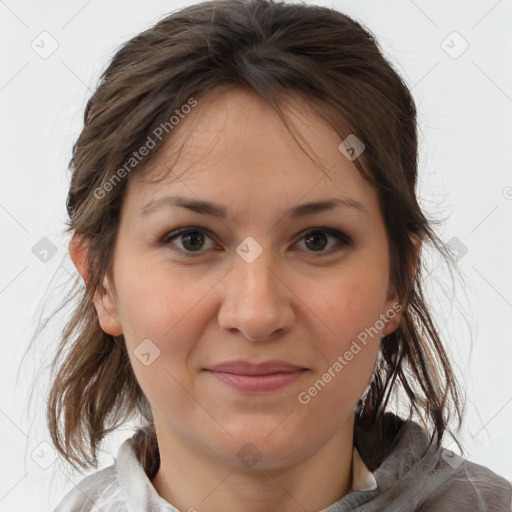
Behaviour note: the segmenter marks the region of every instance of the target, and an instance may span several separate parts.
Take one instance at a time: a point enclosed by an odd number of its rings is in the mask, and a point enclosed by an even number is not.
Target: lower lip
[[[248,392],[268,392],[280,389],[290,384],[302,376],[308,370],[301,370],[293,372],[286,372],[263,375],[243,375],[224,372],[208,371],[225,384],[241,391]]]

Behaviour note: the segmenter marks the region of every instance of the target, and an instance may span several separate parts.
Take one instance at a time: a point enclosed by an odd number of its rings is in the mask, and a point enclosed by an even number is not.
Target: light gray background
[[[430,217],[447,219],[438,234],[458,248],[459,265],[466,281],[452,292],[447,275],[434,263],[426,282],[440,326],[468,392],[467,417],[463,437],[469,460],[485,465],[512,481],[512,382],[510,365],[512,358],[512,253],[511,228],[512,196],[511,154],[512,126],[512,90],[510,60],[512,53],[512,0],[452,1],[364,1],[314,2],[335,7],[363,22],[372,32],[413,91],[419,111],[420,139],[420,202]],[[49,312],[62,296],[64,287],[44,296],[53,277],[55,286],[76,274],[67,255],[68,239],[61,236],[66,218],[67,168],[72,146],[82,126],[83,110],[98,77],[118,46],[171,11],[192,2],[186,1],[118,1],[80,0],[47,2],[0,0],[0,46],[2,54],[0,77],[1,132],[0,171],[0,220],[2,232],[0,283],[2,393],[0,407],[1,456],[0,511],[50,511],[82,475],[69,473],[54,456],[43,419],[46,365],[59,333],[59,323],[48,331],[19,369],[42,302]],[[107,440],[101,468],[113,462],[111,453],[132,432],[128,428]],[[33,378],[38,370],[42,377],[29,410],[28,395]],[[39,245],[45,236],[55,245],[56,254],[42,253]],[[47,55],[54,45],[59,45],[51,55]]]

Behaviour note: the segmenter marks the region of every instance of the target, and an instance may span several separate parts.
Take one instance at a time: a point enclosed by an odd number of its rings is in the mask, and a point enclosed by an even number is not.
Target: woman
[[[258,0],[222,0],[195,5],[172,14],[126,43],[116,54],[86,108],[84,126],[72,153],[73,178],[68,196],[70,255],[87,286],[65,331],[54,364],[56,373],[48,404],[48,423],[55,447],[75,467],[94,467],[100,440],[136,414],[142,419],[138,432],[121,446],[115,464],[86,478],[63,499],[56,511],[198,510],[289,511],[397,511],[508,510],[512,486],[498,475],[443,448],[451,418],[460,426],[461,394],[421,289],[421,247],[428,242],[449,261],[450,253],[431,227],[416,201],[417,157],[416,112],[411,93],[381,53],[371,34],[354,20],[330,8]],[[400,415],[390,410],[393,393],[405,407]]]

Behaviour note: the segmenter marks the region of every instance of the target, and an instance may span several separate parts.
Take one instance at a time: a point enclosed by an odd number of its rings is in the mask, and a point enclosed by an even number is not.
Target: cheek
[[[153,407],[161,411],[176,410],[184,410],[191,407],[191,395],[196,394],[191,363],[191,355],[198,339],[200,339],[207,323],[211,321],[211,311],[207,311],[209,293],[217,282],[210,277],[199,279],[192,279],[168,268],[164,273],[162,267],[157,266],[151,270],[146,267],[144,274],[133,272],[119,273],[119,281],[124,283],[119,287],[120,304],[119,312],[125,340],[131,362],[137,381]],[[176,421],[179,425],[178,418],[169,418],[170,422]]]
[[[373,272],[363,266],[342,274],[338,279],[331,280],[324,288],[313,290],[307,294],[314,302],[313,309],[328,328],[328,335],[325,339],[330,352],[343,350],[350,344],[351,340],[357,338],[360,334],[363,339],[366,332],[369,340],[374,339],[380,342],[380,335],[375,333],[375,325],[379,331],[383,327],[377,322],[384,310],[386,301],[387,279],[374,268]]]
[[[201,309],[201,303],[217,282],[210,277],[205,276],[200,279],[187,277],[186,273],[160,264],[150,265],[146,264],[142,270],[137,270],[137,264],[129,265],[119,266],[118,286],[120,299],[119,308],[119,313],[125,336],[130,344],[136,343],[141,339],[153,337],[157,340],[171,342],[186,325],[188,329],[195,326],[188,319],[190,314],[197,308]]]
[[[380,346],[382,323],[379,319],[384,310],[388,282],[386,273],[376,263],[358,265],[321,287],[314,287],[304,295],[309,297],[312,311],[317,312],[322,321],[316,329],[317,348],[321,362],[303,390],[304,394],[299,402],[310,409],[311,413],[325,416],[329,410],[336,411],[332,420],[337,421],[351,410],[360,398],[370,379],[376,362]]]
[[[333,280],[324,288],[316,288],[316,292],[308,295],[314,303],[312,309],[318,312],[322,322],[316,332],[316,349],[321,356],[320,363],[303,389],[303,395],[298,397],[300,403],[309,410],[310,415],[327,418],[331,413],[333,425],[351,411],[364,391],[371,377],[379,353],[382,326],[378,322],[385,303],[387,282],[378,272],[368,272],[362,267]]]
[[[205,309],[211,302],[208,298],[217,281],[210,276],[206,276],[201,279],[193,279],[167,267],[164,272],[163,265],[156,265],[151,268],[146,264],[143,272],[133,270],[137,266],[119,265],[117,276],[119,300],[118,310],[127,348],[135,375],[141,387],[150,400],[159,400],[159,396],[163,393],[162,399],[169,399],[171,393],[178,401],[183,393],[179,383],[186,388],[192,390],[194,384],[191,379],[190,356],[197,340],[201,338],[206,325],[211,319],[212,312]]]

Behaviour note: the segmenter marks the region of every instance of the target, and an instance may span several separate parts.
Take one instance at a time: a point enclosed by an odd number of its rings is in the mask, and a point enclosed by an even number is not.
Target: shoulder
[[[357,433],[358,448],[363,459],[376,478],[379,490],[375,499],[387,505],[381,510],[420,510],[424,512],[504,512],[511,511],[512,493],[512,484],[488,468],[470,461],[441,446],[431,446],[428,441],[429,436],[423,427],[411,420],[403,420],[394,415],[387,413],[382,424],[385,428],[377,433],[370,428],[360,428]]]
[[[503,512],[512,510],[512,484],[488,468],[460,457],[449,450],[441,449],[440,455],[436,469],[441,480],[426,502],[425,512],[436,512],[445,510]]]
[[[65,496],[53,512],[86,512],[100,510],[103,512],[126,512],[126,501],[118,481],[117,472],[115,465],[111,465],[88,476],[75,485]]]

